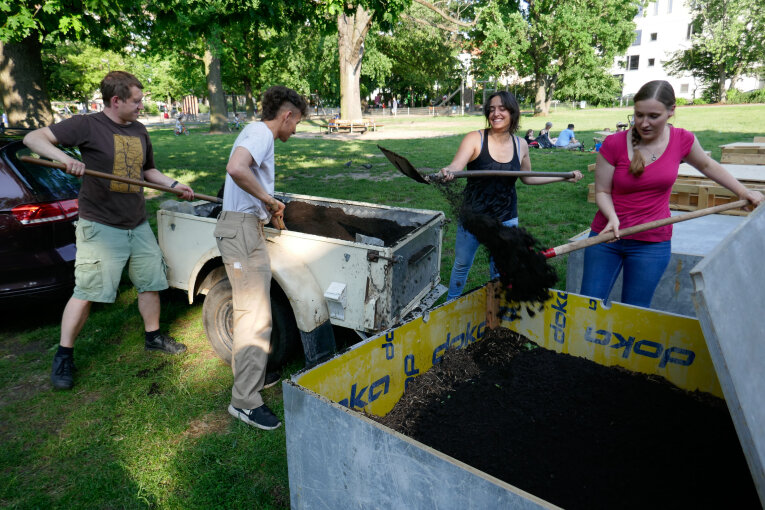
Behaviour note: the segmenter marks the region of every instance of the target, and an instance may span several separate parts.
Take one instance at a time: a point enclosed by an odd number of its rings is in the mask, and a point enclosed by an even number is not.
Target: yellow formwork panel
[[[580,295],[552,290],[552,299],[546,303],[544,309],[531,315],[522,307],[505,302],[500,303],[499,319],[502,326],[522,334],[545,348],[589,359],[605,366],[619,366],[635,372],[662,376],[679,387],[691,391],[699,390],[724,398],[698,319],[613,302],[607,309],[599,300]]]
[[[697,320],[647,309],[616,304],[607,309],[602,307],[600,302],[586,297],[553,290],[553,299],[547,302],[543,310],[532,315],[510,303],[500,302],[501,325],[519,333],[547,348],[586,358],[607,366],[617,365],[636,372],[661,375],[684,389],[705,391],[721,397],[722,393]],[[443,355],[447,348],[462,348],[483,338],[486,332],[486,286],[433,310],[421,317],[360,343],[342,355],[295,377],[296,383],[342,405],[380,416],[387,414],[403,395],[407,382],[430,369]]]

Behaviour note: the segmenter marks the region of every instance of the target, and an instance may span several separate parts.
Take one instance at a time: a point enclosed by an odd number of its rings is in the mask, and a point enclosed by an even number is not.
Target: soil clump
[[[660,377],[651,377],[538,347],[520,335],[505,329],[496,329],[464,350],[448,351],[441,362],[409,384],[408,389],[392,411],[378,421],[441,452],[558,506],[577,509],[614,508],[726,508],[735,500],[738,508],[760,508],[758,496],[725,402],[709,394],[683,391]]]

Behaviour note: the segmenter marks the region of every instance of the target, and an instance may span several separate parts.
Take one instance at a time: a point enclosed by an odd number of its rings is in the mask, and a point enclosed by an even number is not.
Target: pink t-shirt
[[[656,161],[646,164],[644,173],[638,178],[629,173],[628,141],[627,136],[630,131],[619,132],[605,138],[599,153],[614,167],[614,172],[611,192],[614,207],[620,221],[620,229],[670,217],[669,200],[673,185],[676,180],[680,163],[689,154],[695,139],[694,134],[683,129],[670,127],[669,142],[665,150]],[[657,242],[670,240],[672,236],[672,224],[635,234],[625,238],[644,241]],[[607,218],[598,210],[591,225],[592,230],[599,233],[607,224]]]

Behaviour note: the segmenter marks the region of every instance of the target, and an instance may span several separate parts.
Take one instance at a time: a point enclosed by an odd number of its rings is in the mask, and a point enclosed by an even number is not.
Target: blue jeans
[[[662,276],[669,263],[671,256],[671,241],[650,242],[628,239],[622,239],[617,241],[590,246],[585,251],[581,294],[597,298],[606,301],[620,272],[623,268],[622,303],[646,307],[650,307],[652,298]],[[590,238],[598,234],[591,232]]]
[[[476,253],[480,244],[474,235],[463,228],[462,224],[459,224],[456,236],[455,253],[455,259],[450,278],[447,300],[451,300],[461,295]],[[491,279],[499,278],[499,273],[496,268],[492,258],[490,263]],[[512,227],[518,227],[518,217],[502,222],[503,226]]]

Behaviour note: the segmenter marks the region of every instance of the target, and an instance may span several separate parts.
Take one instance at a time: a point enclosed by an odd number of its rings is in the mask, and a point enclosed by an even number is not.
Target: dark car
[[[23,136],[28,131],[8,129],[0,135],[0,300],[7,301],[28,298],[60,298],[70,294],[74,284],[75,236],[74,224],[78,216],[78,205],[79,179],[60,170],[21,162],[19,157],[32,154],[22,143]]]

